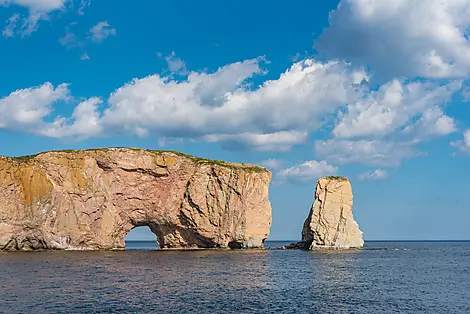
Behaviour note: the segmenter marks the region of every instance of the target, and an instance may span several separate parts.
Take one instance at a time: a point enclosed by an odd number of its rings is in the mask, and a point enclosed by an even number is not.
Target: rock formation
[[[302,232],[302,241],[297,244],[300,248],[313,250],[322,248],[333,249],[362,248],[364,243],[362,234],[356,221],[354,220],[352,211],[353,199],[351,184],[347,179],[340,177],[327,177],[319,179],[316,185],[315,194],[315,199],[310,211],[309,215],[304,224]]]
[[[264,168],[202,159],[180,153],[126,148],[111,148],[80,151],[47,152],[34,156],[15,158],[0,157],[0,250],[68,249],[73,250],[116,249],[125,247],[124,238],[131,229],[138,226],[148,226],[156,234],[160,248],[252,248],[263,247],[264,240],[268,237],[271,221],[271,207],[268,198],[268,187],[272,174]]]

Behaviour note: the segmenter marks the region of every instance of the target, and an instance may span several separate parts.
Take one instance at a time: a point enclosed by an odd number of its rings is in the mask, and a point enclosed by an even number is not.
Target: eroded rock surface
[[[177,153],[123,148],[111,148],[82,151],[56,152],[43,153],[36,156],[17,158],[0,157],[0,249],[7,250],[64,249],[78,250],[87,249],[116,249],[125,247],[124,238],[131,229],[138,226],[148,226],[157,236],[161,248],[214,248],[221,247],[250,248],[263,247],[264,240],[268,237],[271,221],[271,207],[268,198],[268,188],[272,174],[264,168],[201,159]]]
[[[304,224],[302,232],[302,241],[296,245],[300,248],[313,250],[323,248],[330,249],[339,249],[362,248],[364,243],[362,234],[357,223],[354,219],[352,211],[353,199],[351,184],[347,179],[339,177],[326,177],[318,180],[315,191],[315,199],[310,211],[309,215]]]

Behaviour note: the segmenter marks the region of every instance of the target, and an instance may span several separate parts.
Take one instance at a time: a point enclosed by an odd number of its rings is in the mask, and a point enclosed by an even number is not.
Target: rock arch
[[[17,159],[0,157],[0,249],[12,250],[43,249],[124,249],[126,234],[136,226],[148,225],[156,235],[162,248],[202,248],[229,247],[229,243],[244,248],[262,247],[264,240],[268,237],[271,220],[271,208],[268,198],[268,190],[271,174],[265,168],[202,159],[174,152],[154,151],[124,148],[112,148],[81,151],[51,152]]]

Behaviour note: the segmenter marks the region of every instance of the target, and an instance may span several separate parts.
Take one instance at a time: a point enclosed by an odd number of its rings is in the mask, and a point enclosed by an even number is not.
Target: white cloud
[[[365,181],[373,181],[386,179],[388,176],[388,174],[386,170],[380,169],[376,169],[375,171],[369,172],[364,173],[359,176],[359,179]]]
[[[433,107],[426,110],[419,119],[413,124],[404,129],[403,134],[410,134],[417,140],[446,135],[456,132],[457,128],[454,119],[444,114],[441,109],[437,107]]]
[[[311,160],[313,161],[308,161],[296,166],[281,170],[278,174],[279,179],[294,182],[304,183],[305,182],[315,182],[319,178],[323,176],[332,175],[336,174],[338,172],[338,168],[329,164],[325,161],[321,161]]]
[[[263,166],[267,168],[272,171],[281,169],[284,165],[286,163],[282,160],[276,159],[268,159],[261,162],[259,163]]]
[[[76,48],[77,47],[81,47],[83,44],[78,39],[75,33],[74,33],[69,30],[67,30],[65,35],[63,37],[59,38],[59,43],[63,46],[64,46],[68,49]]]
[[[97,24],[90,29],[91,36],[91,40],[96,43],[100,43],[102,42],[110,36],[115,36],[116,34],[116,29],[112,28],[108,23],[107,21],[102,21]]]
[[[3,4],[1,1],[0,5],[15,5],[22,6],[34,12],[43,13],[48,13],[52,11],[59,10],[64,8],[66,3],[70,2],[70,0],[3,0]]]
[[[251,77],[262,72],[260,65],[262,58],[258,58],[228,65],[212,73],[191,72],[185,81],[177,81],[157,75],[135,80],[118,89],[108,100],[109,108],[104,112],[103,123],[108,129],[118,129],[135,134],[144,132],[172,137],[194,137],[207,136],[214,141],[220,139],[236,140],[244,137],[248,143],[253,142],[278,139],[293,131],[301,133],[318,129],[325,114],[333,113],[341,106],[355,99],[362,91],[362,87],[358,85],[365,76],[364,71],[356,71],[342,63],[321,63],[309,60],[296,63],[276,80],[267,81],[257,88],[252,88],[244,83]],[[299,140],[299,136],[289,136],[296,144]],[[255,134],[264,135],[258,138]]]
[[[463,134],[463,140],[456,141],[449,143],[452,145],[450,146],[456,147],[462,151],[468,154],[470,154],[470,129],[468,130],[466,130]]]
[[[85,9],[91,5],[91,0],[81,0],[80,3],[79,7],[77,11],[77,14],[81,15],[85,15],[84,14]]]
[[[89,105],[93,113],[86,116],[94,121],[96,127],[83,128],[74,126],[84,114],[83,110],[69,118],[59,118],[51,125],[39,124],[35,132],[29,127],[25,130],[54,137],[77,137],[117,135],[121,134],[176,139],[187,139],[217,143],[232,149],[249,149],[261,151],[289,151],[293,145],[306,143],[309,136],[325,123],[326,119],[346,108],[334,130],[332,139],[315,142],[317,157],[336,163],[360,163],[381,166],[396,166],[404,159],[416,156],[414,146],[423,140],[455,132],[456,128],[453,118],[446,116],[441,108],[459,86],[458,82],[440,86],[429,83],[404,83],[394,81],[371,93],[367,79],[367,75],[345,63],[337,62],[320,63],[310,59],[295,63],[275,80],[269,80],[258,86],[248,84],[254,76],[263,74],[264,57],[229,64],[212,72],[190,72],[182,81],[156,74],[130,82],[117,89],[103,104],[102,109]],[[39,121],[51,113],[53,101],[43,107],[48,109]],[[13,123],[3,127],[14,129]],[[23,125],[19,124],[15,128],[19,131]],[[84,52],[82,59],[88,57]]]
[[[463,98],[463,101],[466,102],[470,102],[470,88],[468,87],[466,87],[462,92],[461,94]]]
[[[20,20],[20,15],[18,14],[13,14],[5,23],[6,25],[3,31],[2,32],[3,36],[7,38],[12,37],[14,36],[18,21]]]
[[[398,166],[402,160],[420,155],[414,149],[415,142],[402,142],[392,141],[370,140],[347,140],[331,139],[324,141],[319,140],[315,141],[315,152],[317,157],[322,158],[334,163],[345,164],[360,164],[382,166]]]
[[[438,107],[447,103],[455,92],[460,88],[460,82],[452,82],[442,86],[432,83],[427,83],[415,82],[404,84],[394,79],[393,81],[381,86],[378,91],[372,92],[363,99],[351,104],[347,108],[347,113],[343,115],[339,124],[334,128],[333,133],[337,138],[378,137],[390,134],[410,125],[414,123],[417,117],[422,117],[417,123],[426,122],[431,118],[437,120],[437,135],[450,133],[452,128],[443,124],[449,124],[451,118],[444,116]],[[427,132],[429,135],[434,132]],[[439,113],[437,117],[435,115]]]
[[[251,149],[261,151],[289,151],[293,145],[305,143],[308,136],[308,132],[284,131],[275,133],[265,134],[244,133],[240,134],[215,134],[204,136],[202,139],[207,142],[222,142],[226,148],[235,149]]]
[[[388,80],[395,77],[404,77],[413,78],[417,77],[440,78],[465,77],[470,73],[470,43],[467,36],[470,23],[470,0],[428,0],[424,1],[410,0],[342,0],[337,9],[330,14],[330,25],[315,43],[315,47],[322,53],[329,57],[350,60],[359,64],[368,65],[383,80]]]
[[[100,121],[100,114],[97,106],[103,102],[99,97],[94,97],[79,103],[75,108],[70,119],[59,117],[56,118],[53,123],[46,124],[40,128],[37,133],[47,136],[56,138],[69,137],[80,139],[92,136],[99,136],[102,132]]]
[[[53,112],[53,104],[59,101],[66,101],[69,97],[68,85],[64,84],[55,87],[50,83],[46,83],[41,86],[37,87],[18,90],[12,93],[8,96],[0,99],[0,129],[8,129],[36,133],[40,133],[45,126],[44,118]]]
[[[200,72],[190,72],[185,80],[177,81],[169,77],[162,77],[156,74],[140,79],[136,79],[115,91],[104,104],[104,110],[95,116],[99,128],[90,128],[90,136],[104,135],[133,134],[139,136],[153,135],[162,138],[173,138],[198,140],[221,143],[232,148],[244,148],[265,151],[269,150],[286,151],[293,145],[304,143],[307,139],[309,132],[314,131],[320,126],[325,115],[332,114],[340,107],[364,93],[364,86],[358,85],[366,76],[362,70],[357,71],[342,63],[320,63],[309,59],[296,63],[276,80],[267,81],[257,87],[250,86],[247,81],[255,75],[264,73],[260,64],[265,62],[264,58],[257,58],[227,65],[212,73]],[[41,126],[33,132],[55,137],[86,137],[86,132],[69,126],[78,119],[74,115],[70,119],[60,118],[53,125]],[[52,101],[43,107],[48,109],[40,119],[52,112]],[[4,127],[13,128],[12,124]]]
[[[37,30],[39,20],[47,19],[50,12],[64,9],[67,3],[71,2],[71,0],[0,0],[0,5],[6,6],[13,5],[20,6],[26,8],[29,12],[28,16],[23,17],[19,14],[15,13],[11,18],[7,20],[5,29],[3,31],[3,35],[6,37],[11,37],[18,33],[23,37],[31,34]],[[18,23],[21,18],[23,23],[19,27]]]
[[[340,119],[333,129],[334,138],[328,141],[317,141],[315,145],[317,153],[323,158],[340,163],[360,163],[368,165],[389,166],[398,166],[402,160],[420,155],[415,151],[415,146],[424,141],[449,134],[458,131],[454,119],[443,112],[443,108],[451,100],[453,95],[460,89],[461,85],[458,81],[452,82],[442,85],[436,83],[422,82],[413,82],[403,83],[397,80],[393,80],[347,106],[347,110],[339,114]]]
[[[187,75],[188,71],[185,62],[181,59],[177,57],[176,56],[175,52],[174,51],[169,55],[164,58],[167,63],[169,71],[173,73],[176,73],[180,75]]]

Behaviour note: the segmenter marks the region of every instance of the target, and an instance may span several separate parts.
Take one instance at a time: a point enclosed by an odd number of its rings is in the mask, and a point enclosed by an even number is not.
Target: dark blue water
[[[0,253],[0,313],[365,313],[470,313],[470,243],[388,243],[368,242],[366,250],[345,252],[312,252],[284,250],[262,251],[150,251],[132,250],[117,252],[66,252]],[[287,243],[267,243],[268,246],[280,246]],[[139,244],[134,243],[134,249],[139,248]]]

